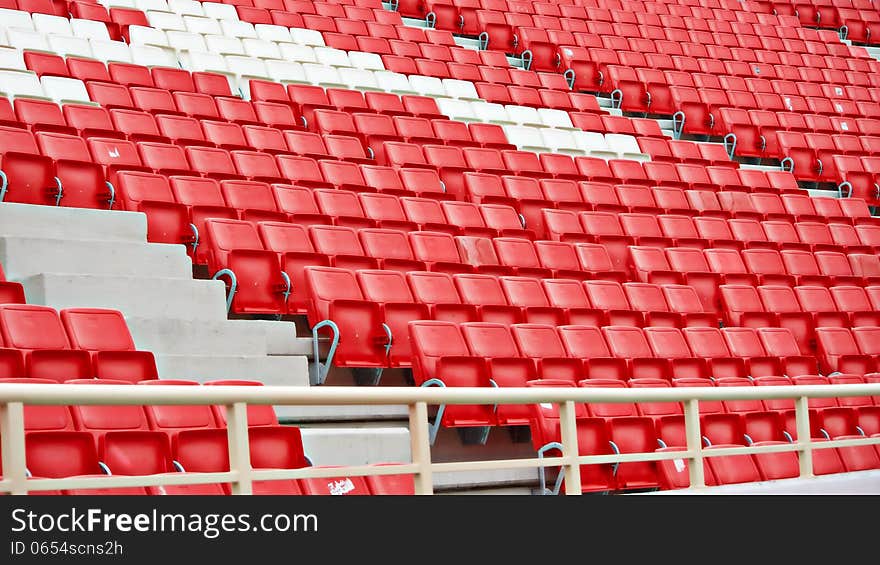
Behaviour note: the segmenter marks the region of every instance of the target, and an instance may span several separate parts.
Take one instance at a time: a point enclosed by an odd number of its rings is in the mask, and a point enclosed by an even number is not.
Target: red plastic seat
[[[117,432],[111,431],[103,435],[99,441],[98,453],[101,460],[114,475],[157,475],[178,472],[172,460],[170,441],[165,433],[153,431],[133,431]],[[148,494],[159,495],[189,494],[222,495],[226,493],[220,484],[202,484],[200,485],[165,485],[146,487]]]
[[[473,267],[463,262],[459,249],[453,236],[447,233],[428,231],[409,232],[408,236],[416,259],[424,262],[430,271],[454,274],[473,271]]]
[[[378,267],[378,260],[366,256],[366,255],[355,230],[349,227],[337,226],[311,225],[308,229],[315,251],[329,257],[332,266],[342,269],[359,269],[363,268],[374,269]]]
[[[523,387],[538,377],[535,364],[538,360],[527,359],[521,356],[517,345],[514,341],[508,326],[501,324],[479,322],[462,324],[460,329],[471,354],[482,360],[490,373],[492,382],[499,387]],[[515,426],[529,425],[530,411],[528,405],[500,405],[496,410],[498,425]]]
[[[25,443],[27,469],[32,477],[49,478],[103,476],[107,474],[100,468],[95,442],[90,433],[70,431],[48,431],[29,434]],[[146,494],[144,487],[123,487],[111,489],[77,489],[65,491],[69,494]]]
[[[718,328],[710,328],[695,327],[691,328],[684,328],[682,332],[689,347],[695,357],[705,359],[709,365],[711,375],[717,379],[728,377],[743,377],[748,375],[746,364],[744,360],[732,354],[722,333]]]
[[[62,196],[62,190],[56,179],[55,163],[50,158],[40,154],[34,135],[29,130],[10,127],[0,127],[0,152],[2,156],[0,164],[6,178],[4,201],[24,203],[58,205]]]
[[[421,385],[433,379],[439,380],[446,386],[468,386],[487,387],[491,386],[485,360],[472,354],[458,326],[452,322],[430,321],[414,321],[409,324],[410,335],[413,346],[413,374],[416,384]],[[496,420],[489,405],[455,405],[446,407],[441,422],[444,427],[469,427],[493,425]]]
[[[521,308],[510,305],[498,279],[492,275],[474,274],[459,274],[452,276],[463,303],[475,305],[480,318],[485,322],[494,322],[511,324],[525,322]]]
[[[150,351],[137,351],[124,319],[119,311],[103,309],[77,309],[69,308],[61,311],[60,316],[73,348],[91,351],[95,377],[102,379],[110,379],[134,382],[158,378],[154,357]]]
[[[22,304],[7,304],[0,307],[0,334],[6,347],[24,351],[26,366],[26,375],[19,375],[62,382],[66,380],[82,378],[92,378],[94,374],[89,353],[83,350],[72,349],[67,335],[57,312],[52,308],[41,306]]]
[[[220,429],[199,429],[195,430],[185,430],[172,437],[172,455],[184,472],[225,472],[229,470],[229,457],[227,431]],[[257,427],[248,430],[249,438],[253,443],[250,450],[251,464],[253,468],[264,468],[265,463],[276,464],[280,459],[291,464],[282,468],[298,468],[304,465],[294,457],[286,457],[290,450],[278,450],[287,442],[274,440],[267,435],[299,435],[295,427],[285,433],[285,427]],[[280,481],[256,481],[253,485],[253,495],[301,494],[301,490],[295,481],[284,480]],[[225,492],[230,493],[230,486],[226,484],[222,486]],[[262,456],[270,454],[269,461],[263,461]],[[295,446],[297,442],[293,441],[287,445]],[[274,453],[270,450],[274,445],[275,449]]]
[[[305,267],[306,293],[309,297],[308,308],[308,317],[310,325],[314,326],[325,320],[331,320],[338,329],[339,344],[333,361],[339,367],[384,367],[388,365],[387,353],[388,337],[382,327],[382,316],[379,305],[366,299],[353,272],[344,269],[324,267]]]
[[[668,378],[671,374],[671,361],[666,358],[659,358],[655,356],[641,329],[621,326],[605,326],[602,330],[609,348],[614,356],[626,360],[632,378]]]
[[[645,322],[645,314],[635,309],[630,305],[623,287],[620,283],[613,281],[592,280],[583,283],[588,297],[595,308],[604,312],[609,325],[624,325],[641,327]]]
[[[427,305],[416,302],[404,274],[396,271],[360,270],[355,275],[366,300],[376,303],[379,307],[383,322],[391,329],[392,345],[388,355],[390,367],[410,367],[412,351],[407,328],[407,323],[412,320],[429,319],[429,313]]]
[[[231,312],[281,314],[286,312],[287,297],[290,292],[290,284],[281,270],[277,254],[264,248],[255,225],[250,222],[220,219],[207,219],[206,230],[210,248],[208,252],[208,266],[215,278],[225,277],[229,291],[229,308]]]

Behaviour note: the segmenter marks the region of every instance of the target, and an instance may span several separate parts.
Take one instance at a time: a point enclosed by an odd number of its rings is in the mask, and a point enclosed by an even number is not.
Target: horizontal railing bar
[[[222,386],[210,387],[82,385],[55,385],[50,387],[16,383],[0,385],[0,406],[13,403],[32,405],[230,405],[235,404],[282,405],[447,404],[516,404],[582,402],[589,403],[684,402],[690,400],[799,399],[805,408],[807,398],[880,396],[880,384],[828,385],[808,385],[764,387],[610,389],[537,387],[533,388],[486,388],[348,387]],[[426,469],[436,472],[478,471],[492,469],[540,468],[568,465],[621,463],[784,452],[875,445],[880,444],[880,437],[855,437],[849,439],[823,440],[756,446],[741,446],[706,449],[657,452],[470,461],[434,462],[425,467],[415,463],[321,467],[294,469],[261,469],[215,473],[169,473],[140,476],[102,476],[28,479],[23,489],[33,491],[234,483],[241,479],[267,481],[275,480],[356,476],[415,474]],[[8,477],[0,482],[0,492],[13,492],[13,481]]]
[[[590,455],[578,456],[576,459],[577,463],[582,464],[625,463],[632,462],[640,462],[659,461],[679,459],[687,459],[692,457],[692,453],[683,447],[680,451],[655,452],[641,453],[612,454],[602,455]]]
[[[218,483],[231,483],[237,479],[238,472],[206,473],[190,472],[131,476],[109,475],[105,476],[29,479],[26,487],[30,491],[160,486],[165,485],[192,485]],[[309,467],[297,469],[253,469],[252,479],[263,481],[379,475],[399,475],[417,472],[419,466],[412,464],[394,464],[381,466],[369,465],[328,467]],[[565,464],[568,458],[563,457],[537,458],[450,462],[437,462],[430,464],[434,472],[457,472],[502,469],[553,467]],[[685,448],[676,451],[577,456],[574,461],[578,464],[604,464],[689,459],[693,454]],[[703,457],[714,457],[800,451],[803,446],[798,443],[781,443],[761,446],[744,446],[703,449]],[[812,449],[823,449],[880,444],[880,436],[837,440],[811,441]],[[9,492],[11,482],[3,479],[0,483],[0,492]]]
[[[271,386],[247,387],[233,386],[189,387],[170,386],[74,385],[61,384],[50,386],[5,383],[0,385],[0,403],[21,402],[30,405],[190,405],[245,403],[259,405],[336,405],[409,404],[420,402],[431,404],[512,404],[557,403],[568,401],[594,403],[681,402],[689,399],[708,400],[737,400],[846,397],[856,397],[880,395],[880,384],[795,385],[758,387],[753,386],[716,388],[702,387],[617,389],[550,387],[518,388],[446,387],[317,387]]]
[[[116,475],[77,477],[27,479],[26,484],[28,490],[55,490],[151,486],[221,483],[229,483],[238,479],[238,472],[186,473],[171,473],[151,475],[134,475],[128,476]],[[0,482],[0,490],[9,491],[9,480]]]
[[[254,469],[250,472],[254,481],[272,480],[285,480],[317,478],[332,478],[358,476],[397,475],[414,473],[418,471],[418,466],[410,463],[378,465],[337,466],[331,467],[307,467],[296,469]]]

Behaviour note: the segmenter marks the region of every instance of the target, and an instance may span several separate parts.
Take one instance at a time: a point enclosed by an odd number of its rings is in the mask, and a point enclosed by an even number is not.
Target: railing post
[[[691,454],[689,464],[689,476],[691,488],[705,488],[705,480],[703,464],[702,443],[702,439],[700,425],[699,400],[695,399],[690,399],[684,402],[684,413],[686,429],[686,435],[687,447]]]
[[[247,411],[247,404],[243,402],[236,402],[226,406],[227,429],[229,448],[230,471],[238,471],[238,479],[232,483],[232,495],[252,495],[251,465],[250,458]]]
[[[576,410],[574,401],[566,401],[559,404],[559,408],[561,439],[564,451],[563,456],[569,460],[562,468],[565,475],[565,495],[582,495],[580,471],[580,465],[574,460],[579,454],[575,414]]]
[[[811,432],[809,420],[808,397],[800,397],[796,399],[795,409],[797,436],[797,441],[800,446],[799,453],[799,462],[800,478],[811,478],[814,476],[813,471],[813,463],[811,437]]]
[[[427,404],[423,402],[416,402],[409,405],[409,425],[412,462],[419,467],[415,477],[415,495],[433,495],[433,485]]]
[[[26,467],[23,404],[19,402],[11,402],[7,404],[0,404],[0,449],[2,449],[2,466],[4,479],[11,482],[11,495],[27,495],[27,480]]]

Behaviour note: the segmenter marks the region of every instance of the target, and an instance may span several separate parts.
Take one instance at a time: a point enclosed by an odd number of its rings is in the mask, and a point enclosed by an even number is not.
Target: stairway
[[[1,203],[0,208],[0,259],[8,279],[22,283],[29,303],[61,308],[76,307],[112,308],[123,312],[137,348],[154,352],[160,378],[192,380],[202,382],[219,379],[258,380],[268,385],[309,386],[307,353],[311,351],[311,340],[297,337],[292,321],[227,320],[224,283],[218,281],[193,279],[191,262],[183,246],[146,242],[146,217],[140,213]],[[405,426],[353,422],[330,426],[320,420],[337,420],[331,408],[316,413],[314,407],[278,407],[276,411],[282,422],[313,421],[302,429],[307,452],[316,465],[355,464],[409,460],[409,435]]]

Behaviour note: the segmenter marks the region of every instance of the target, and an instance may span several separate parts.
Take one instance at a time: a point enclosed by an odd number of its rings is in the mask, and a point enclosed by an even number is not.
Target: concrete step
[[[123,276],[44,273],[21,279],[29,303],[49,305],[56,308],[85,307],[114,308],[122,311],[124,315],[133,317],[174,318],[221,321],[226,319],[224,284],[220,281],[165,278],[149,278]]]
[[[511,495],[520,496],[527,496],[537,494],[536,490],[529,487],[500,487],[496,488],[482,488],[463,490],[444,490],[434,493],[440,495],[498,495],[507,496]]]
[[[155,277],[185,279],[192,279],[192,263],[182,245],[151,244],[122,241],[80,241],[69,239],[55,239],[34,237],[0,236],[0,260],[9,279],[16,280],[46,272],[87,274],[92,275],[120,275],[145,278]]]
[[[173,379],[184,379],[202,382],[220,379],[239,379],[260,381],[267,385],[308,386],[307,360],[301,356],[226,355],[200,355],[166,354],[162,353],[155,356],[160,378]]]
[[[671,119],[657,119],[658,125],[659,125],[661,129],[666,130],[672,131],[673,129],[673,120]]]
[[[407,406],[393,405],[359,405],[331,406],[276,406],[276,412],[286,423],[303,423],[347,421],[385,421],[389,420],[406,421],[408,414]]]
[[[407,427],[366,426],[360,427],[302,427],[303,442],[306,454],[312,461],[314,465],[359,465],[384,462],[411,462],[411,457],[409,431]]]
[[[477,488],[489,486],[501,487],[506,486],[518,486],[530,489],[538,487],[538,476],[537,469],[494,469],[487,470],[447,473],[434,473],[434,485],[436,489],[452,490]]]
[[[833,190],[809,189],[805,189],[810,197],[823,197],[838,198],[839,194],[837,190]]]
[[[265,335],[266,353],[270,355],[299,355],[312,356],[312,340],[307,337],[297,337],[294,322],[265,320],[233,320],[229,322],[246,329]]]
[[[596,96],[598,103],[601,108],[612,108],[612,101],[610,98],[603,96]]]
[[[777,165],[763,165],[749,164],[741,163],[739,168],[745,169],[765,171],[765,172],[772,171],[780,171],[783,169]]]
[[[481,50],[481,42],[477,39],[469,37],[455,36],[454,37],[455,42],[458,46],[478,51]]]
[[[661,128],[661,133],[670,138],[674,138],[675,134],[674,130],[671,129]]]
[[[12,203],[0,203],[0,235],[71,240],[146,242],[146,216],[142,213],[33,205]]]
[[[267,338],[262,326],[255,326],[246,321],[231,320],[209,321],[172,318],[132,317],[128,316],[126,320],[138,349],[142,349],[171,354],[230,355],[267,355]]]
[[[401,17],[402,21],[404,25],[412,27],[428,28],[426,21],[422,19],[407,17]]]

